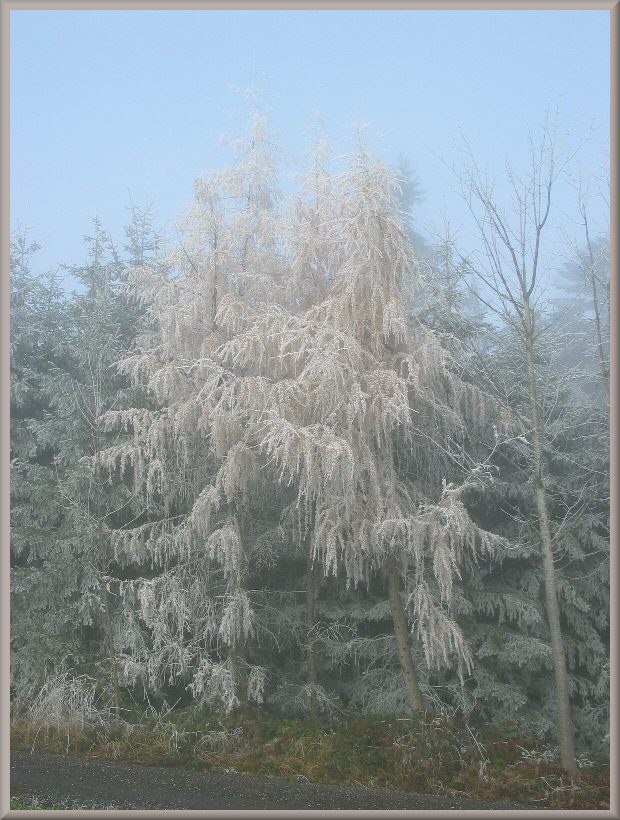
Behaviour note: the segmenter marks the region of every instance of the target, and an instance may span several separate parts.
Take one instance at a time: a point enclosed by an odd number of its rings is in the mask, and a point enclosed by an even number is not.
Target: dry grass
[[[534,738],[511,737],[498,731],[478,733],[464,720],[428,716],[424,719],[364,718],[334,724],[274,718],[253,712],[229,716],[190,709],[174,711],[164,715],[129,715],[126,721],[68,729],[22,720],[12,726],[12,748],[155,765],[183,767],[201,771],[228,769],[258,775],[331,784],[376,786],[401,791],[509,802],[552,808],[609,809],[609,766],[604,764],[584,765],[575,781],[570,781],[554,761],[552,751]]]

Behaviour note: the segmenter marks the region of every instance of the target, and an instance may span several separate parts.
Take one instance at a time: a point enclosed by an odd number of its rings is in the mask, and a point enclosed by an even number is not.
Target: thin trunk
[[[239,708],[245,710],[248,704],[248,686],[246,656],[246,635],[240,634],[235,640],[229,651],[229,655],[231,662],[234,692],[239,702]],[[239,536],[242,546],[244,541],[243,520],[242,514],[238,510],[234,498],[228,502],[228,508],[235,521]],[[241,585],[240,576],[234,580],[238,589]]]
[[[588,252],[590,263],[590,277],[595,318],[595,325],[599,363],[600,370],[608,401],[610,398],[610,378],[609,367],[605,356],[605,352],[602,335],[602,331],[598,291],[596,283],[595,262],[589,232],[587,217],[584,212],[584,222]]]
[[[245,641],[241,638],[230,650],[230,656],[232,664],[233,683],[236,695],[239,702],[239,708],[245,710],[248,705],[248,685],[245,658]]]
[[[108,650],[110,682],[112,687],[115,717],[120,717],[120,691],[118,677],[118,666],[114,642],[110,593],[109,586],[109,577],[108,540],[104,528],[102,494],[101,484],[97,474],[96,479],[97,494],[96,505],[101,577],[107,650]],[[95,456],[99,455],[100,450],[99,431],[99,419],[97,415],[94,434],[94,446]],[[98,470],[97,465],[94,470]]]
[[[570,707],[568,678],[564,646],[563,642],[553,556],[553,542],[549,517],[547,492],[545,488],[545,472],[542,437],[542,423],[540,418],[534,360],[534,338],[533,317],[528,303],[526,301],[524,318],[529,400],[532,424],[532,465],[540,540],[543,560],[547,617],[551,644],[555,682],[556,708],[556,716],[562,767],[571,774],[577,773],[577,766],[575,757],[574,736]]]
[[[212,328],[215,332],[217,326],[216,321],[218,298],[218,273],[217,262],[218,240],[217,227],[214,231],[213,242],[213,281],[211,293],[212,303],[212,313],[211,318]],[[214,211],[213,204],[212,206],[212,214]]]
[[[120,717],[120,692],[118,678],[118,667],[114,643],[110,594],[109,587],[109,566],[106,534],[104,530],[104,521],[98,509],[98,533],[101,564],[101,579],[103,596],[106,639],[109,660],[110,678],[113,694],[115,716]]]
[[[599,364],[601,370],[601,374],[608,400],[610,397],[610,378],[609,369],[606,361],[602,334],[600,312],[596,283],[594,275],[593,274],[592,279],[593,298],[595,317],[595,325],[596,329]]]
[[[306,580],[306,648],[308,682],[311,686],[309,715],[315,720],[318,716],[318,703],[315,689],[318,685],[318,669],[313,631],[316,623],[316,564],[313,559],[312,550],[310,545],[308,552]]]
[[[110,667],[110,675],[113,693],[114,709],[117,718],[120,717],[120,692],[118,676],[118,666],[113,636],[109,582],[107,573],[102,573],[102,580],[107,641]]]
[[[418,682],[410,646],[410,636],[401,595],[401,580],[399,568],[395,559],[391,556],[386,559],[389,593],[389,599],[400,661],[406,688],[410,709],[413,713],[425,710],[423,698]]]

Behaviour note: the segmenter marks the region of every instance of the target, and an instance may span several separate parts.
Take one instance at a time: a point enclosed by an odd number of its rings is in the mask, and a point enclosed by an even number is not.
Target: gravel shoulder
[[[231,772],[211,772],[201,773],[166,767],[154,767],[116,762],[13,751],[11,755],[11,789],[17,793],[35,797],[41,801],[62,803],[68,807],[81,807],[109,809],[288,810],[428,810],[467,809],[490,810],[532,808],[508,803],[492,803],[473,799],[451,798],[405,793],[362,787],[344,787],[303,782],[292,783],[278,779],[269,779]]]

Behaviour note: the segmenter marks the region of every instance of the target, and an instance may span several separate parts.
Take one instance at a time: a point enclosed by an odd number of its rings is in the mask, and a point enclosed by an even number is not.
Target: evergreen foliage
[[[537,348],[526,352],[514,312],[491,322],[472,285],[472,271],[449,228],[432,248],[414,232],[407,212],[420,194],[405,160],[398,173],[371,158],[361,137],[342,170],[331,173],[327,139],[318,137],[296,192],[284,198],[278,186],[278,153],[257,106],[231,166],[195,181],[193,204],[178,224],[178,240],[164,250],[148,213],[134,207],[121,251],[95,218],[84,265],[68,269],[81,289],[67,297],[55,276],[34,273],[37,245],[20,233],[11,245],[12,684],[16,705],[96,714],[97,697],[118,715],[131,699],[179,699],[188,705],[218,704],[228,713],[254,705],[268,712],[334,720],[347,714],[469,713],[484,723],[555,737],[553,673],[538,522],[541,490],[532,476],[531,391],[535,380],[549,527],[574,726],[580,748],[604,756],[609,738],[609,425],[604,382],[609,372],[606,240],[594,238],[563,272],[580,287],[569,298],[576,329],[559,309],[532,306]]]

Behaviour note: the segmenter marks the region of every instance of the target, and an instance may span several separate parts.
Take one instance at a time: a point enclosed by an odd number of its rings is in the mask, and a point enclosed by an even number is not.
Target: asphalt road
[[[216,772],[198,773],[185,770],[15,751],[11,753],[11,793],[37,797],[42,802],[58,802],[70,808],[132,809],[267,810],[399,810],[476,809],[481,810],[522,809],[527,807],[513,804],[492,803],[470,799],[436,797],[360,787],[344,787],[261,778],[232,772]]]

